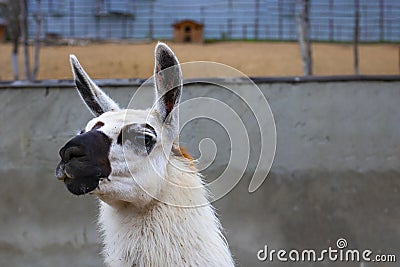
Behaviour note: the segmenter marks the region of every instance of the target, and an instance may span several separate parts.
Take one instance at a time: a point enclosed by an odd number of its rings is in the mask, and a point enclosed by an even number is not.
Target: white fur
[[[100,200],[100,212],[99,223],[103,234],[104,246],[103,253],[106,265],[114,267],[137,266],[233,266],[232,258],[227,244],[221,232],[220,224],[210,204],[202,207],[189,208],[173,206],[155,200],[146,208],[142,209],[126,203],[115,206],[111,206]],[[201,187],[201,179],[199,175],[191,172],[184,173],[169,165],[167,169],[167,176],[185,186]],[[171,198],[182,198],[182,202],[193,201],[204,201],[206,194],[205,189],[195,190],[189,195],[185,192],[181,192],[175,187],[167,187],[161,188],[161,194]],[[173,158],[172,162],[188,169],[183,159]]]
[[[100,208],[99,223],[104,245],[103,253],[106,265],[111,267],[152,266],[233,266],[234,264],[228,245],[221,231],[221,226],[211,205],[207,204],[207,194],[200,175],[196,170],[194,161],[179,155],[177,147],[174,141],[177,137],[176,131],[171,129],[178,129],[178,119],[176,114],[172,116],[167,125],[160,120],[166,112],[159,104],[155,110],[120,110],[112,100],[107,104],[108,98],[96,85],[95,91],[102,107],[106,107],[107,112],[103,113],[89,122],[86,127],[86,131],[90,131],[97,122],[101,121],[104,125],[96,130],[102,132],[112,140],[109,155],[111,167],[111,175],[106,179],[101,180],[98,188],[91,192],[100,198]],[[123,127],[133,123],[138,124],[147,123],[152,126],[157,135],[157,142],[149,155],[137,154],[128,140],[121,145],[116,142],[118,135]],[[71,58],[71,64],[78,65],[77,69],[89,85],[94,84],[83,70],[76,58]],[[170,49],[165,44],[158,44],[156,48],[156,65],[158,60],[157,56],[164,49],[178,62]],[[162,91],[166,86],[161,78],[157,85],[157,96],[162,95]],[[181,80],[180,67],[175,75]],[[166,132],[162,130],[169,127]]]

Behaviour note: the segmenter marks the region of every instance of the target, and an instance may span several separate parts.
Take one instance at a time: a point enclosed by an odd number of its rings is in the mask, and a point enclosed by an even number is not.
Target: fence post
[[[310,31],[310,24],[309,20],[310,12],[310,0],[297,0],[297,2],[300,6],[300,12],[297,16],[298,40],[301,51],[303,67],[303,71],[304,75],[312,75],[313,71],[312,70],[312,53]]]
[[[359,0],[354,0],[354,25],[354,37],[353,42],[354,62],[354,69],[355,75],[359,75],[359,53],[358,49],[359,37]]]
[[[384,39],[384,0],[379,0],[379,27],[380,41],[382,42]]]
[[[393,41],[392,36],[393,36],[392,33],[392,24],[393,20],[391,19],[387,21],[388,23],[386,24],[387,28],[387,40],[391,41],[392,39]],[[388,16],[389,18],[393,17],[393,12],[392,14],[393,6],[389,4],[387,6],[387,10],[391,12],[390,13]]]
[[[232,14],[232,0],[228,0],[228,7],[229,17],[227,21],[228,27],[228,36],[231,40],[232,38],[232,18],[230,17]]]
[[[149,37],[152,41],[154,37],[153,34],[153,25],[154,9],[154,5],[152,1],[150,8],[150,12],[149,27]]]
[[[32,80],[36,80],[39,69],[39,54],[40,48],[42,20],[41,1],[42,0],[36,0],[37,9],[36,20],[36,35],[34,43],[34,64],[31,76]]]
[[[259,19],[259,10],[260,2],[261,1],[257,0],[255,2],[255,18],[254,33],[254,37],[257,41],[258,37]]]
[[[333,12],[334,0],[329,0],[329,15],[330,13],[329,22],[329,38],[331,42],[334,40],[334,31]]]
[[[283,12],[282,9],[282,0],[278,0],[278,27],[279,39],[282,40],[283,34],[283,33],[282,26],[283,28],[282,17]]]
[[[23,46],[24,58],[24,67],[26,80],[31,80],[30,65],[29,49],[28,48],[29,44],[28,39],[29,38],[28,33],[28,24],[27,26],[28,19],[27,4],[27,0],[19,0],[20,6],[20,10],[21,10],[19,15],[20,17],[20,25],[21,37]]]
[[[75,14],[74,5],[74,0],[70,0],[70,20],[69,24],[70,28],[70,37],[73,38],[75,34],[74,31],[74,18]]]

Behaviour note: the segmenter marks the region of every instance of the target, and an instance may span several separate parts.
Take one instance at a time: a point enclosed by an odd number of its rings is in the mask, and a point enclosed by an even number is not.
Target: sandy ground
[[[76,54],[92,78],[148,78],[153,72],[153,51],[155,43],[143,44],[112,44],[94,44],[86,46],[49,46],[41,48],[40,61],[40,68],[38,79],[71,79],[72,77],[68,61],[68,54]],[[169,43],[182,62],[197,61],[213,61],[226,64],[239,70],[249,76],[289,76],[302,75],[302,68],[299,50],[297,43],[239,42],[223,42],[203,45]],[[313,44],[314,70],[314,75],[330,75],[353,74],[353,47],[349,44],[319,44]],[[360,46],[360,74],[399,74],[399,46],[388,44],[371,44]],[[11,59],[11,44],[0,44],[0,80],[12,80]],[[208,67],[198,69],[194,72],[184,72],[185,78],[215,76]],[[20,56],[20,65],[22,77],[23,73],[22,56]]]

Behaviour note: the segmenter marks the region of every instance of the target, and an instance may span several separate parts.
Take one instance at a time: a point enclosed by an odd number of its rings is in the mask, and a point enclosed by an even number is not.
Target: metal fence
[[[42,37],[55,36],[65,38],[116,39],[171,39],[173,34],[172,24],[182,19],[190,19],[204,24],[204,38],[221,40],[226,39],[261,40],[297,40],[297,27],[296,22],[298,11],[298,5],[296,0],[252,0],[248,1],[218,0],[205,0],[201,1],[187,0],[144,0],[140,1],[130,0],[88,0],[84,1],[72,0],[59,1],[43,0],[39,9],[36,1],[29,1],[29,32],[33,37],[36,27],[35,16],[42,16]],[[311,26],[311,38],[315,41],[348,42],[353,39],[355,9],[353,0],[311,0],[310,22]],[[400,42],[400,0],[360,0],[360,42]]]

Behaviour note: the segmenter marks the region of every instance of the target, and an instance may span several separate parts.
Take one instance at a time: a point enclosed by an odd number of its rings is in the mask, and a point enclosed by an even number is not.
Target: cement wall
[[[253,194],[248,193],[249,178],[257,160],[257,132],[249,110],[243,107],[239,100],[210,85],[195,84],[185,87],[183,97],[210,96],[223,100],[236,110],[241,118],[245,120],[251,142],[250,164],[242,181],[226,196],[215,203],[233,252],[240,266],[298,266],[294,264],[260,263],[255,254],[266,245],[275,249],[324,249],[334,247],[337,238],[346,238],[351,248],[370,249],[378,253],[398,254],[400,247],[399,212],[400,194],[400,82],[352,82],[258,83],[262,93],[267,97],[276,121],[278,143],[275,160],[266,182]],[[4,86],[0,90],[0,215],[0,266],[102,266],[95,223],[97,210],[96,200],[91,196],[73,197],[53,175],[58,159],[58,149],[92,118],[70,83],[57,86]],[[219,150],[214,164],[205,171],[210,178],[221,172],[227,160],[228,140],[225,133],[207,122],[200,121],[184,127],[181,140],[193,154],[198,156],[198,140],[207,135],[214,139]],[[134,90],[121,85],[106,91],[123,106],[127,104]],[[360,263],[306,263],[300,266],[360,266]],[[154,93],[148,89],[143,97],[150,102]],[[369,263],[363,266],[398,266],[392,263],[379,264]],[[233,86],[238,90],[250,90],[247,86],[239,83]]]

